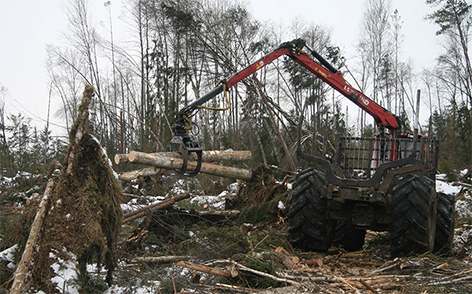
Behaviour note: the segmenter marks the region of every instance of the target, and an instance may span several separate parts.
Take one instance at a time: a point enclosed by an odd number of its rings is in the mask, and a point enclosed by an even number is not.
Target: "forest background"
[[[113,24],[110,17],[108,34],[100,34],[94,24],[89,2],[85,0],[71,0],[63,7],[70,27],[64,33],[66,41],[59,46],[49,46],[46,63],[49,76],[50,100],[61,101],[60,110],[53,114],[62,118],[64,129],[68,131],[77,114],[77,107],[85,84],[94,85],[97,97],[91,106],[90,129],[110,155],[137,150],[148,152],[163,151],[172,137],[171,125],[179,109],[206,93],[222,79],[227,78],[276,48],[282,42],[301,37],[353,82],[353,86],[412,125],[417,88],[427,89],[421,96],[427,115],[419,131],[440,140],[439,170],[453,179],[456,171],[468,168],[472,171],[472,71],[468,50],[472,21],[472,5],[465,0],[426,0],[435,11],[423,17],[437,25],[437,32],[444,49],[433,68],[414,69],[411,60],[402,60],[402,17],[389,0],[366,0],[356,49],[359,55],[356,63],[345,60],[343,50],[331,40],[331,32],[319,24],[297,20],[286,27],[262,25],[249,11],[244,4],[234,1],[157,0],[153,1],[133,0],[125,1],[124,19],[129,35],[126,45],[114,42]],[[283,170],[295,171],[296,134],[301,112],[305,109],[301,137],[315,155],[333,155],[338,136],[372,136],[375,131],[372,119],[325,84],[289,59],[281,58],[233,88],[228,92],[231,107],[226,111],[198,111],[193,134],[205,150],[234,148],[252,150],[254,162],[276,166]],[[10,176],[20,171],[31,172],[55,158],[61,161],[68,143],[66,138],[53,136],[49,116],[43,127],[34,126],[25,114],[7,113],[4,102],[9,89],[0,85],[0,166],[2,174]],[[227,104],[222,96],[207,103],[219,109]],[[105,7],[112,4],[107,0]]]

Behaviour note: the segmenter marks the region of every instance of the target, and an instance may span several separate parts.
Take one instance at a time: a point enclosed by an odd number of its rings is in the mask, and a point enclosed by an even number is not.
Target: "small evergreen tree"
[[[461,169],[466,168],[470,168],[472,164],[472,112],[470,108],[468,108],[466,104],[462,104],[458,109],[457,124],[461,153],[460,159],[461,165],[457,167]]]

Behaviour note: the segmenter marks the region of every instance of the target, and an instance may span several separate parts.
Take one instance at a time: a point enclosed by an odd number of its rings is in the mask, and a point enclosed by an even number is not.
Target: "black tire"
[[[345,220],[337,220],[336,224],[334,237],[333,244],[336,246],[340,246],[347,251],[357,251],[363,248],[365,240],[366,229],[357,229],[353,226],[351,221]]]
[[[451,253],[452,249],[453,239],[454,235],[455,217],[455,200],[454,195],[450,195],[440,192],[437,195],[437,204],[436,227],[436,232],[434,244],[434,250],[435,254],[442,256],[447,256]]]
[[[391,219],[389,231],[390,235],[390,250],[393,256],[415,254],[419,254],[427,252],[433,252],[436,222],[436,197],[434,187],[434,181],[425,176],[414,175],[410,175],[398,181],[393,190]]]
[[[310,169],[301,173],[294,184],[290,202],[290,208],[288,214],[288,224],[289,242],[295,247],[305,251],[309,251],[326,252],[331,245],[334,234],[335,221],[329,220],[328,216],[327,203],[324,197],[326,194],[326,179],[325,175],[322,171],[314,169]]]

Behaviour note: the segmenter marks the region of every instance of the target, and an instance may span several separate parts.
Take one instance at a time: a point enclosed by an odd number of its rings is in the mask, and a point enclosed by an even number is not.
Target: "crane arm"
[[[325,67],[322,66],[311,58],[306,54],[294,54],[288,55],[289,57],[307,69],[315,75],[347,98],[372,116],[379,127],[385,127],[394,132],[401,127],[402,123],[401,120],[392,113],[369,98],[359,91],[349,85],[345,80],[341,72],[335,69],[315,51],[310,51]]]
[[[174,136],[169,145],[170,151],[177,151],[183,154],[184,164],[180,173],[185,173],[186,169],[186,159],[189,153],[196,152],[199,159],[201,156],[201,149],[198,143],[192,141],[188,134],[188,130],[193,126],[189,118],[195,110],[219,94],[226,91],[246,78],[272,62],[282,56],[287,56],[304,67],[320,79],[329,85],[354,103],[373,117],[378,127],[382,128],[384,127],[390,130],[390,136],[395,136],[403,123],[399,118],[386,109],[379,105],[359,91],[350,86],[345,80],[341,72],[337,70],[315,51],[310,49],[311,55],[317,59],[319,63],[311,58],[309,54],[303,51],[306,44],[304,40],[300,39],[295,40],[281,44],[278,48],[237,73],[227,80],[219,83],[216,87],[206,94],[182,109],[178,114],[175,123],[173,124]],[[190,175],[199,173],[200,164],[198,164],[196,171]]]

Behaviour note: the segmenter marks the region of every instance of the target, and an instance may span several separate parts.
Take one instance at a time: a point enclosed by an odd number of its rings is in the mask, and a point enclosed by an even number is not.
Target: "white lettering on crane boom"
[[[370,103],[370,101],[366,98],[365,97],[358,95],[359,99],[364,105],[368,106]],[[345,85],[344,88],[345,91],[349,94],[355,93],[355,90],[353,89],[347,85]]]
[[[354,93],[354,90],[348,86],[346,85],[345,84],[344,89],[348,94]]]
[[[360,96],[360,99],[363,104],[367,106],[367,104],[368,106],[370,102],[369,101],[369,100],[362,96]]]

